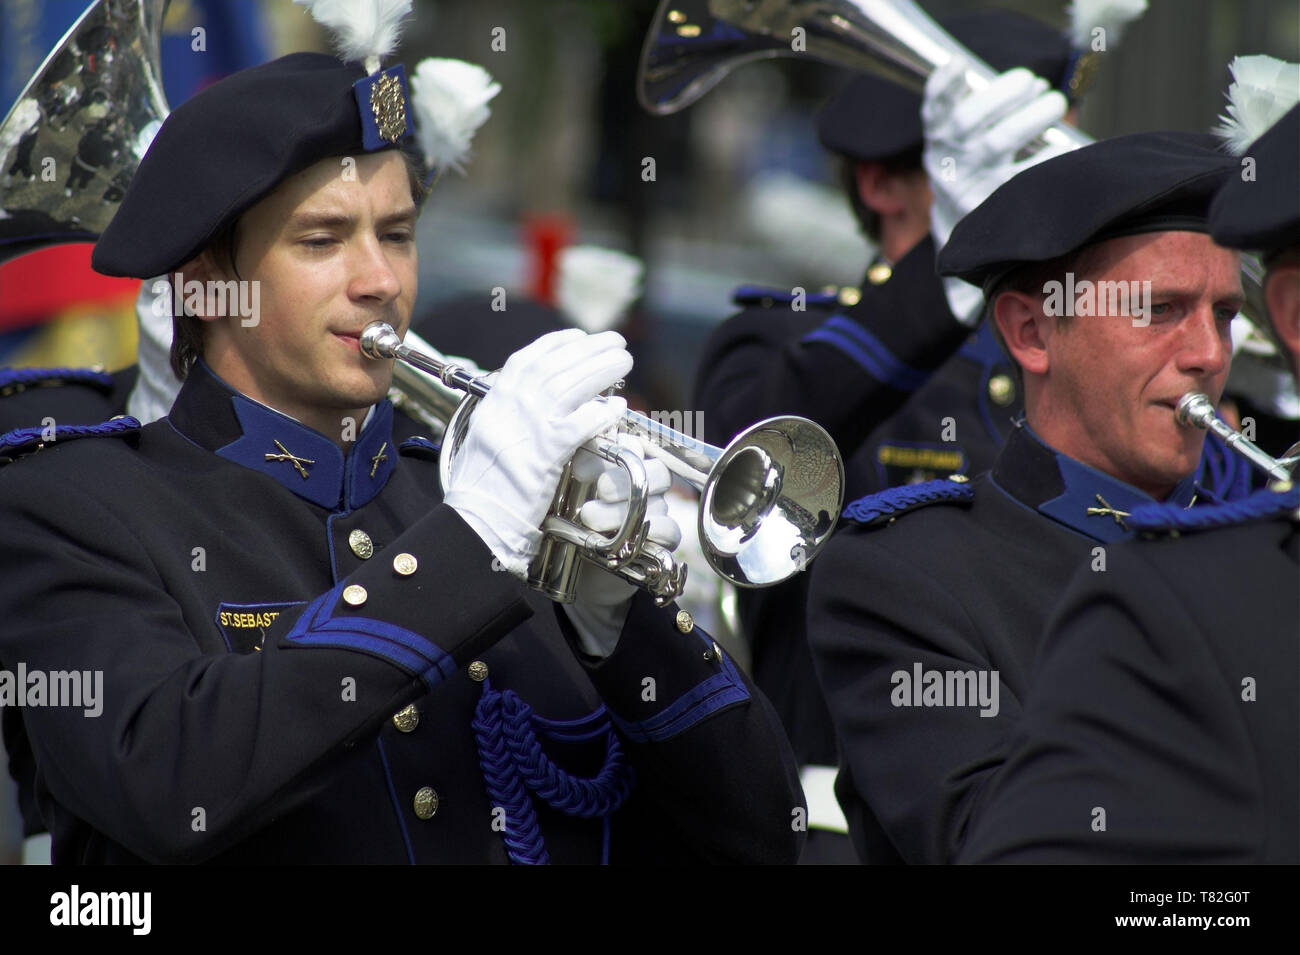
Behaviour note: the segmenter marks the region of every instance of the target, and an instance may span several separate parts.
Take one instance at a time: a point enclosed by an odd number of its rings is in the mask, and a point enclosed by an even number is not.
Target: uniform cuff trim
[[[856,323],[844,316],[836,315],[803,338],[805,342],[822,342],[840,350],[878,380],[900,391],[915,391],[929,379],[929,373],[912,368],[898,359],[876,338]]]
[[[748,690],[731,660],[725,654],[721,658],[722,671],[703,681],[656,715],[645,721],[631,722],[623,720],[611,711],[610,716],[619,731],[631,741],[640,743],[664,741],[688,729],[719,710],[750,698]]]
[[[333,617],[332,613],[345,584],[341,583],[314,601],[300,616],[287,636],[289,641],[301,646],[334,647],[371,653],[419,675],[431,690],[455,672],[456,665],[452,657],[420,635],[388,622],[357,616]]]

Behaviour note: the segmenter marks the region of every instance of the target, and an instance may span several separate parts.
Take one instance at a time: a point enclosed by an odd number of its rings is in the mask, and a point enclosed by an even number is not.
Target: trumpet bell
[[[731,583],[748,588],[771,586],[803,570],[832,534],[843,504],[844,482],[843,464],[833,441],[821,427],[804,418],[780,417],[759,422],[737,436],[719,456],[702,488],[698,525],[700,543],[713,570]]]

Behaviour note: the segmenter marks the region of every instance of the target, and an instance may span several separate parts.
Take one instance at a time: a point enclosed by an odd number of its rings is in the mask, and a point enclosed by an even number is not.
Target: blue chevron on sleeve
[[[835,315],[804,337],[803,342],[819,342],[830,345],[841,351],[876,379],[900,391],[914,392],[929,379],[931,373],[912,368],[897,358],[878,339],[857,323],[842,315]]]

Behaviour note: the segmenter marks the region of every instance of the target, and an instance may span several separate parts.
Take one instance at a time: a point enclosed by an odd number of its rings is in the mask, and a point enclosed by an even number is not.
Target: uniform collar
[[[180,433],[213,453],[270,477],[301,498],[333,511],[355,509],[371,501],[384,486],[394,467],[397,456],[392,437],[393,407],[387,399],[376,405],[346,456],[334,441],[295,420],[232,389],[200,359],[192,367],[168,417],[172,425]]]
[[[1154,501],[1149,495],[1128,484],[1057,451],[1042,441],[1022,419],[1009,437],[993,468],[992,478],[1000,488],[1025,505],[1058,522],[1098,541],[1110,542],[1130,536],[1123,519],[1136,507]],[[1178,483],[1166,502],[1191,507],[1197,491],[1193,474]]]

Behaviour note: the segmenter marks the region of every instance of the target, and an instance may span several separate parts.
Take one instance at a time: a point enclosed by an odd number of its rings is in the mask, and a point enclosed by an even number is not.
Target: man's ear
[[[1040,301],[1033,296],[1013,290],[1000,292],[994,304],[993,318],[1010,354],[1026,373],[1040,375],[1047,373],[1049,366],[1046,340],[1050,333],[1046,327],[1054,320],[1044,314]]]
[[[871,161],[855,163],[855,178],[860,199],[871,210],[881,216],[888,216],[900,214],[905,209],[905,197],[899,183],[899,176],[888,171],[882,163]]]
[[[224,281],[223,271],[217,266],[216,258],[210,248],[205,248],[202,252],[175,270],[170,276],[173,285],[179,280],[184,286],[175,293],[185,305],[186,310],[190,315],[205,321],[213,320],[216,316],[208,316],[207,297],[206,293],[196,295],[188,294],[192,288],[208,289],[208,281]],[[191,282],[198,282],[199,286],[191,286]]]
[[[1272,268],[1265,277],[1264,288],[1265,301],[1269,316],[1278,337],[1288,352],[1293,365],[1300,363],[1300,263]]]

